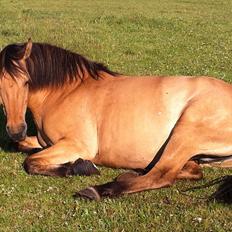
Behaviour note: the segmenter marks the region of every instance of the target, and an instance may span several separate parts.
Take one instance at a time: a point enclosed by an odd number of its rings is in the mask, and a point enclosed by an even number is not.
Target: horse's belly
[[[123,149],[122,150],[118,149],[117,151],[113,151],[104,153],[104,152],[98,154],[95,160],[95,163],[101,165],[109,167],[118,168],[134,169],[139,168],[143,169],[144,168],[151,162],[155,155],[153,151],[147,152],[143,152],[145,151],[138,152],[130,151]]]
[[[126,128],[120,128],[117,130],[112,131],[112,126],[109,130],[105,128],[103,133],[100,137],[99,152],[96,158],[96,163],[101,165],[114,167],[119,168],[127,168],[131,169],[140,168],[145,168],[153,159],[161,147],[168,137],[175,123],[172,120],[164,125],[161,121],[155,122],[155,120],[151,120],[145,123],[141,123],[141,122],[137,125],[128,124]]]

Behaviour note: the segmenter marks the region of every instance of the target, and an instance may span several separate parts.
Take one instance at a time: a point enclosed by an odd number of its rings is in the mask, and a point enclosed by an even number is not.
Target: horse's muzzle
[[[24,140],[26,138],[27,128],[27,124],[25,123],[23,123],[18,126],[11,127],[7,125],[6,128],[6,130],[9,136],[13,141],[18,142]]]

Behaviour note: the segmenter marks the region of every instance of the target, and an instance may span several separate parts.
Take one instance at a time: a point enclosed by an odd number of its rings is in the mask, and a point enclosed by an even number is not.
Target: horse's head
[[[27,107],[29,87],[28,85],[29,77],[27,70],[25,61],[30,55],[32,47],[32,43],[30,39],[27,44],[15,44],[9,45],[2,50],[0,54],[0,89],[1,101],[7,120],[6,129],[9,136],[15,141],[19,141],[24,139],[26,135],[27,129],[27,125],[25,121],[25,116]]]

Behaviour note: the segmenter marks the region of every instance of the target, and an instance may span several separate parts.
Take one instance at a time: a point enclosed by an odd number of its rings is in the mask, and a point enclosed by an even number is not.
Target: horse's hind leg
[[[203,178],[203,174],[201,166],[194,161],[190,160],[184,166],[182,170],[178,173],[177,178],[178,179],[185,179],[194,180],[198,180]],[[146,170],[135,170],[133,171],[125,172],[119,175],[115,180],[118,181],[122,181],[127,180],[130,178],[132,178],[140,176],[145,174],[146,172],[147,174]]]
[[[198,125],[183,123],[178,123],[174,129],[169,141],[166,146],[160,159],[157,163],[147,174],[128,178],[129,179],[124,178],[108,183],[101,185],[95,186],[82,190],[75,195],[92,199],[99,199],[105,196],[116,196],[121,194],[130,193],[170,186],[174,183],[177,178],[191,177],[195,176],[193,175],[188,176],[183,169],[186,163],[193,157],[199,154],[203,154],[220,155],[229,155],[232,151],[232,135],[230,131],[222,131],[219,133],[215,130],[204,125]],[[199,170],[194,169],[198,166],[192,169],[194,175],[194,170],[197,172],[195,174],[196,179],[201,177]]]
[[[99,174],[99,172],[95,165],[90,161],[92,157],[80,144],[79,146],[75,140],[75,142],[68,140],[64,139],[56,144],[42,151],[29,156],[25,160],[23,165],[27,173],[32,174],[36,174],[54,176],[82,175],[86,175]]]
[[[232,168],[232,159],[228,159],[228,160],[221,161],[209,163],[207,164],[201,164],[201,166],[206,167],[210,167],[225,168]]]
[[[198,180],[203,178],[203,174],[201,166],[194,161],[190,160],[192,161],[188,161],[184,166],[182,170],[178,173],[177,178],[178,179],[185,179],[194,180]]]

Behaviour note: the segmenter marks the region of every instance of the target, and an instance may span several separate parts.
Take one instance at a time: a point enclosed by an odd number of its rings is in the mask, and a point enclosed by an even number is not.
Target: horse
[[[42,148],[42,150],[27,157],[22,165],[27,173],[54,176],[84,175],[101,174],[95,165],[117,168],[133,169],[120,175],[112,181],[107,183],[88,187],[77,192],[76,196],[99,201],[103,197],[111,197],[148,190],[171,186],[179,179],[199,180],[203,177],[201,164],[205,163],[211,166],[226,167],[232,167],[232,85],[223,81],[210,77],[164,76],[127,76],[111,71],[103,64],[89,60],[81,55],[50,44],[33,42],[29,40],[25,43],[8,45],[0,52],[0,91],[2,103],[7,120],[6,131],[13,140],[19,142],[25,149],[36,148]],[[31,110],[37,130],[37,137],[27,137],[27,125],[25,119],[25,114],[27,109]]]

